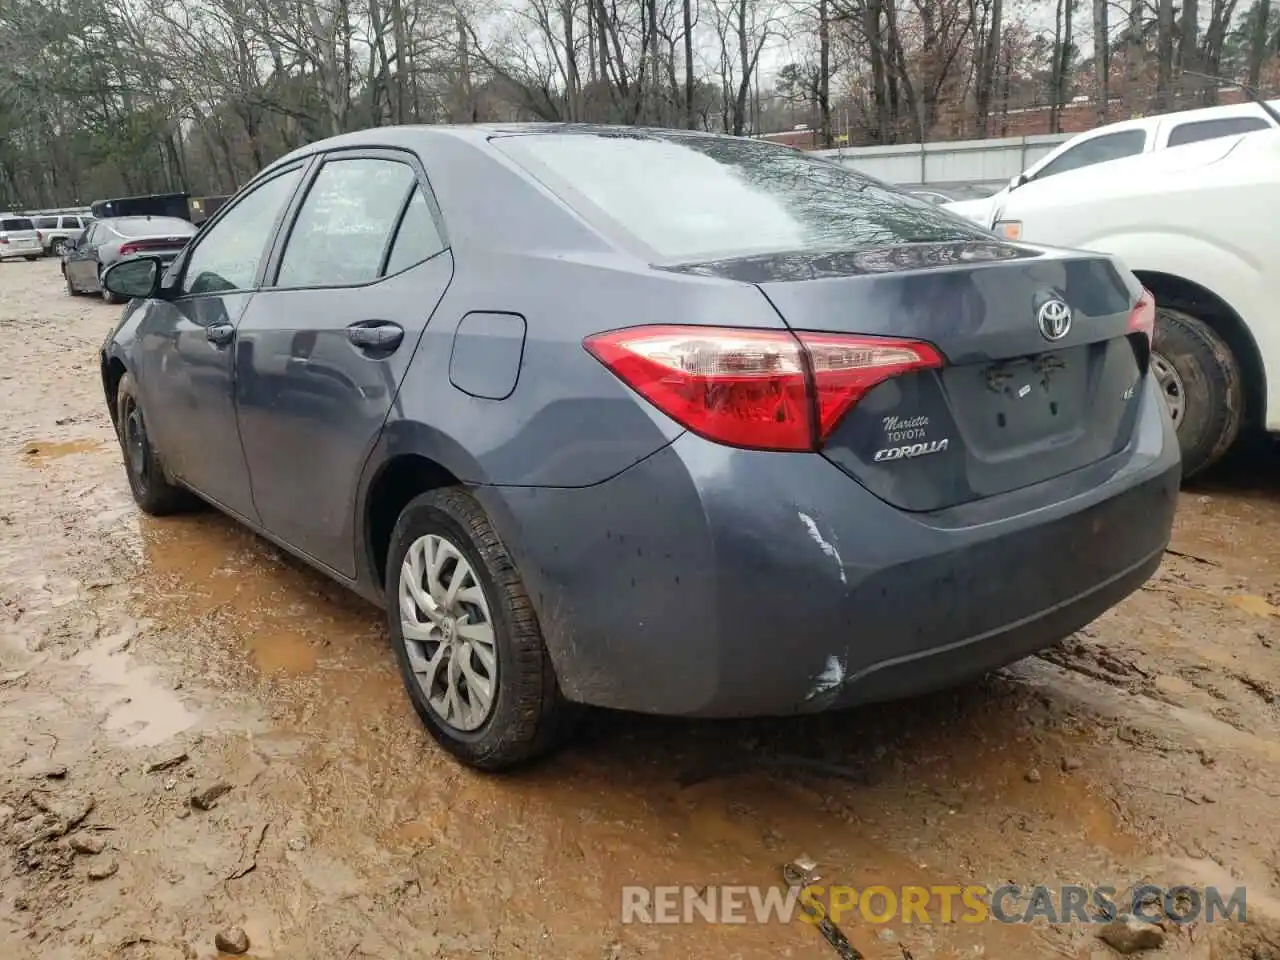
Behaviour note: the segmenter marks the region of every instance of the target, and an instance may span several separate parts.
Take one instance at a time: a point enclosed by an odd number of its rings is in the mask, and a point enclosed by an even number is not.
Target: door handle
[[[208,340],[217,345],[225,345],[231,342],[234,337],[235,329],[234,325],[229,323],[213,324],[206,328],[206,335]]]
[[[347,328],[347,335],[352,344],[364,350],[391,351],[397,348],[404,336],[404,331],[399,325],[389,322],[376,321],[352,325]]]

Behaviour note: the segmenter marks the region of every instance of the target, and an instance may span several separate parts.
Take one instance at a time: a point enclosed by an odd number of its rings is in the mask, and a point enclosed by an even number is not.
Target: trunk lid
[[[882,499],[911,512],[935,510],[1027,486],[1086,466],[1124,449],[1134,428],[1148,348],[1142,336],[1129,336],[1128,320],[1141,289],[1105,255],[1039,249],[994,240],[907,244],[857,252],[753,257],[674,268],[755,283],[793,330],[903,337],[931,342],[947,358],[944,367],[909,373],[877,385],[844,417],[826,442],[823,454]]]

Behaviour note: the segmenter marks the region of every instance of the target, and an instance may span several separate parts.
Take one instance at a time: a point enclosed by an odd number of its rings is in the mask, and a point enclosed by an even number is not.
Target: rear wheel
[[[34,256],[28,255],[23,258],[29,262],[33,262],[38,260],[41,258],[38,256]]]
[[[56,238],[51,241],[50,252],[52,256],[61,256],[63,252],[65,244],[65,240],[62,238]]]
[[[486,771],[500,771],[550,751],[565,737],[575,710],[561,695],[530,599],[512,560],[477,501],[461,488],[449,487],[415,497],[402,512],[391,537],[385,588],[386,605],[392,644],[412,705],[429,731],[444,748],[467,764]]]
[[[1173,419],[1182,453],[1184,478],[1193,477],[1215,463],[1230,449],[1240,434],[1244,402],[1239,364],[1228,346],[1206,323],[1184,310],[1158,305],[1151,369]]]
[[[190,509],[196,505],[196,498],[185,489],[170,482],[147,433],[145,420],[131,375],[125,372],[117,387],[117,411],[116,424],[127,476],[134,499],[140,508],[149,515],[162,516]]]

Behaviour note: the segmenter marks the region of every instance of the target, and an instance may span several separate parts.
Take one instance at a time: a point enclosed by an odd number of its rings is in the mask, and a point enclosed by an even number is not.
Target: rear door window
[[[363,284],[378,278],[388,246],[410,191],[416,184],[416,174],[408,164],[381,158],[361,157],[326,161],[313,182],[302,205],[285,246],[275,287],[307,287]]]
[[[567,133],[516,135],[492,139],[494,146],[523,166],[604,233],[636,239],[661,261],[720,259],[766,253],[809,252],[956,239],[991,239],[989,234],[921,199],[915,198],[844,166],[773,144],[751,140],[670,132],[628,131],[624,133]]]
[[[1181,123],[1172,128],[1167,140],[1167,146],[1172,147],[1184,144],[1260,130],[1269,128],[1270,124],[1260,117],[1239,116]]]
[[[58,228],[58,217],[42,217],[40,218],[35,218],[34,223],[35,229],[40,230],[54,230]]]
[[[444,249],[444,243],[429,204],[421,188],[415,188],[399,225],[385,271],[387,275],[395,274],[433,256]]]
[[[1035,174],[1036,180],[1085,167],[1142,153],[1145,147],[1147,134],[1145,130],[1133,129],[1094,137],[1065,151]]]

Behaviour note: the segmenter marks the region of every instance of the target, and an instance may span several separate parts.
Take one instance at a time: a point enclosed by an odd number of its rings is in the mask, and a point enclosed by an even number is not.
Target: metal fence
[[[907,186],[944,185],[1003,186],[1014,176],[1074,135],[1068,133],[1007,138],[831,149],[815,151],[817,155],[832,158],[886,182]]]

